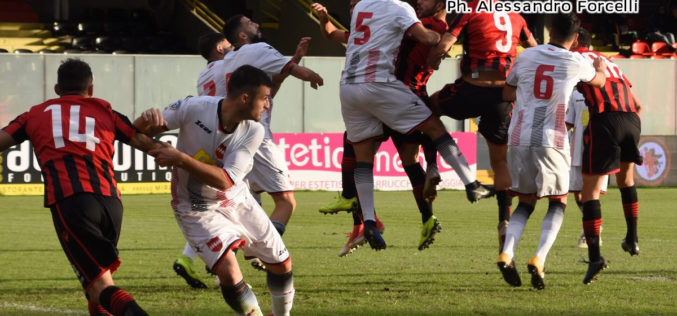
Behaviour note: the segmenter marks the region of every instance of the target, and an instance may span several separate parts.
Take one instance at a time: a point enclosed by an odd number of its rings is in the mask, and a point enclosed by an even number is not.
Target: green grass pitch
[[[337,256],[353,223],[347,213],[323,216],[316,210],[336,196],[331,192],[296,192],[297,209],[283,237],[293,259],[296,294],[292,315],[519,315],[533,314],[578,315],[658,315],[677,314],[677,188],[639,189],[640,208],[639,227],[640,256],[632,257],[622,251],[620,244],[625,234],[625,224],[618,190],[612,189],[602,200],[604,221],[602,253],[611,266],[599,275],[598,281],[586,286],[581,283],[587,266],[580,261],[588,252],[575,246],[581,230],[581,214],[571,198],[563,226],[546,262],[546,290],[538,291],[531,288],[525,264],[535,252],[547,202],[540,202],[530,220],[517,250],[515,260],[524,284],[519,288],[510,287],[503,281],[495,263],[498,254],[496,233],[497,215],[495,198],[470,205],[460,191],[441,191],[433,208],[444,228],[430,248],[420,252],[416,248],[420,230],[420,218],[410,192],[377,192],[375,196],[377,212],[386,225],[384,237],[388,244],[386,251],[375,252],[367,246],[342,259]],[[42,208],[42,197],[4,197],[0,197],[0,315],[34,315],[87,314],[84,295],[57,241],[48,209]],[[123,264],[114,277],[118,286],[130,292],[151,315],[232,315],[218,289],[192,290],[171,269],[172,263],[181,252],[185,242],[170,210],[168,195],[128,195],[123,197],[125,212],[119,248]],[[265,273],[256,271],[241,259],[241,269],[257,296],[265,314],[270,312],[270,298],[265,285]],[[213,278],[207,275],[198,259],[198,271],[208,284],[213,285]],[[265,196],[264,208],[270,212],[272,201]]]

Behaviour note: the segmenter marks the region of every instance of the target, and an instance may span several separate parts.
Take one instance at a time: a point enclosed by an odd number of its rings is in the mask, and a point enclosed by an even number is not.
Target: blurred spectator
[[[647,41],[650,43],[658,41],[662,41],[672,45],[675,41],[675,23],[674,23],[677,10],[677,5],[673,5],[670,14],[666,13],[666,4],[660,4],[655,12],[650,15],[648,19],[648,28]],[[672,28],[670,28],[670,24],[672,24]]]

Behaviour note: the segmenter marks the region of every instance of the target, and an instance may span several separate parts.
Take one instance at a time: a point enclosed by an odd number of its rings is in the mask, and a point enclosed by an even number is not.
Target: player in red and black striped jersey
[[[632,256],[639,254],[637,231],[638,201],[636,188],[633,177],[634,164],[642,164],[642,159],[638,147],[641,129],[641,121],[639,115],[641,111],[641,104],[631,89],[632,85],[615,63],[598,52],[587,49],[591,43],[591,36],[586,30],[580,29],[578,40],[571,49],[591,59],[602,56],[606,62],[606,83],[601,89],[586,85],[579,85],[577,88],[583,95],[590,114],[588,125],[584,133],[584,145],[582,165],[582,177],[583,227],[589,254],[589,267],[583,282],[587,284],[593,280],[600,271],[607,266],[600,252],[599,237],[602,220],[599,196],[601,186],[606,174],[616,174],[616,180],[620,191],[627,228],[626,235],[621,245],[623,250]]]
[[[84,289],[89,302],[89,310],[92,315],[106,314],[123,315],[147,315],[128,293],[114,286],[112,274],[120,265],[117,248],[122,216],[121,198],[114,179],[112,158],[114,151],[113,143],[117,139],[143,151],[165,146],[138,132],[127,117],[113,110],[107,101],[91,97],[93,92],[93,78],[89,64],[77,59],[66,59],[58,69],[58,82],[54,88],[59,97],[35,106],[15,119],[0,132],[0,151],[27,140],[32,142],[40,165],[45,183],[45,206],[51,209],[54,225],[61,245]]]
[[[519,44],[526,48],[537,45],[523,18],[517,13],[496,12],[490,13],[475,11],[479,1],[468,1],[473,13],[459,13],[449,24],[449,30],[442,38],[439,44],[432,50],[427,63],[436,70],[441,60],[462,34],[464,51],[461,66],[462,77],[452,84],[448,84],[431,97],[433,111],[459,120],[480,117],[479,130],[487,142],[489,150],[491,167],[494,172],[494,183],[498,205],[498,226],[499,254],[502,250],[510,214],[511,199],[506,191],[511,184],[510,174],[507,165],[507,135],[512,105],[502,100],[502,89],[517,52],[515,47]]]

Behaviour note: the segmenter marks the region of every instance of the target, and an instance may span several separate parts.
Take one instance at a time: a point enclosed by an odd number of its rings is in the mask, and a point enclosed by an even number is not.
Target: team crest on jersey
[[[180,108],[181,104],[181,100],[178,100],[178,101],[172,104],[167,107],[168,110],[178,110]]]
[[[224,157],[226,150],[227,146],[226,145],[222,143],[217,147],[215,151],[215,155],[218,160],[222,160]]]
[[[219,252],[222,248],[223,245],[222,242],[218,236],[209,240],[206,244],[211,251],[214,252]]]

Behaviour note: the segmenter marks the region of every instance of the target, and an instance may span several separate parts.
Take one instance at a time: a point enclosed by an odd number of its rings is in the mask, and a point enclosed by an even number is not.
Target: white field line
[[[89,315],[88,311],[80,310],[62,309],[47,307],[32,305],[12,303],[2,302],[0,304],[0,308],[10,308],[27,311],[46,312],[50,313],[63,314]]]

